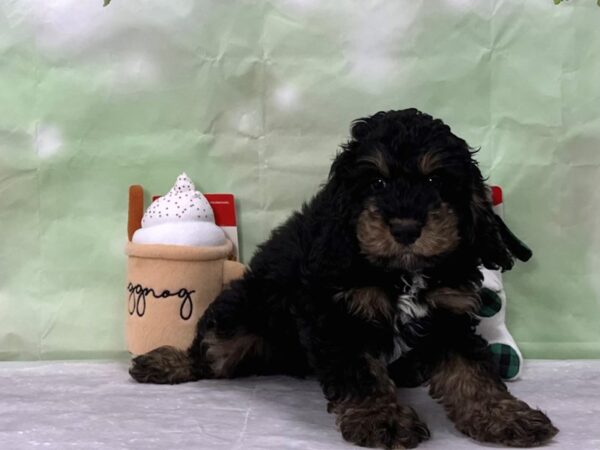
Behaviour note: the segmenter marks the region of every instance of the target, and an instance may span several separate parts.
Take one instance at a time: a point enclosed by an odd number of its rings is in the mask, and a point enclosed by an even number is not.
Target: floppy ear
[[[472,218],[472,244],[483,265],[489,269],[495,269],[510,270],[514,263],[514,257],[526,262],[532,255],[531,250],[513,234],[499,216],[494,213],[490,197],[490,193],[474,160],[472,165],[473,175],[473,184],[470,211]]]
[[[529,260],[532,256],[532,252],[530,248],[513,233],[507,226],[500,216],[495,215],[499,231],[502,238],[509,250],[516,258],[524,262]]]

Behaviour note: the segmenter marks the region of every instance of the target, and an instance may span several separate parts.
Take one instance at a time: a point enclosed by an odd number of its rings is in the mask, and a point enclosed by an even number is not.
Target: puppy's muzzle
[[[413,219],[393,219],[390,224],[390,230],[396,241],[404,245],[409,245],[415,242],[420,237],[423,227],[421,223]]]

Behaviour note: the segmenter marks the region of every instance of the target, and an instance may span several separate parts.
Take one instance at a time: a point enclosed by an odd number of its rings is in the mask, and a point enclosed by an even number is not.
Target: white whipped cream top
[[[208,201],[204,195],[195,189],[195,185],[186,174],[182,173],[177,179],[174,185],[167,194],[154,201],[147,209],[142,220],[142,227],[135,232],[131,242],[137,243],[205,246],[222,245],[225,241],[225,236],[223,230],[215,224],[214,213]]]
[[[142,227],[149,227],[160,224],[171,222],[173,223],[185,221],[198,221],[215,223],[214,214],[208,201],[204,195],[195,189],[195,185],[187,175],[186,173],[182,173],[177,179],[175,184],[167,194],[157,199],[149,206],[144,215],[142,221]]]

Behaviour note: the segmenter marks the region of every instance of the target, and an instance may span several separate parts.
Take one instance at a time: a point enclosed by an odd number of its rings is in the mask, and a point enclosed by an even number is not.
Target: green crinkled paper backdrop
[[[338,145],[346,138],[350,120],[381,110],[415,106],[445,120],[472,145],[481,147],[479,158],[492,183],[504,186],[507,222],[534,249],[535,259],[506,275],[509,326],[527,357],[600,357],[600,211],[600,9],[593,0],[572,0],[555,6],[551,0],[447,0],[443,1],[241,0],[114,0],[104,9],[100,0],[7,0],[0,3],[0,359],[106,357],[123,355],[123,337],[127,187],[140,182],[153,194],[165,192],[184,169],[204,192],[233,192],[238,196],[243,258],[247,261],[256,245],[301,202],[311,196],[323,180]]]

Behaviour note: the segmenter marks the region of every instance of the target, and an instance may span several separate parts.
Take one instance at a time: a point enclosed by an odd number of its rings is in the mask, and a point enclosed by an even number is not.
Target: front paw
[[[187,352],[170,346],[162,346],[151,351],[133,358],[129,373],[133,379],[141,383],[174,384],[192,381],[196,379],[192,371],[192,362]]]
[[[344,439],[362,447],[376,447],[388,449],[414,448],[421,442],[429,438],[430,433],[427,427],[418,417],[412,408],[395,403],[381,404],[366,404],[348,405],[338,412],[337,422]]]
[[[505,399],[493,405],[488,405],[486,409],[472,415],[472,419],[457,426],[462,432],[479,441],[501,444],[514,447],[529,447],[538,446],[546,443],[554,437],[559,431],[545,414],[539,410],[532,409],[523,401],[511,399]]]

